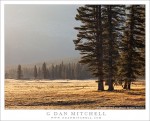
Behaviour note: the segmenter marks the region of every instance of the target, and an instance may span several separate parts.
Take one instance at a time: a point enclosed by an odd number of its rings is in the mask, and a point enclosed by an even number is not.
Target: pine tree
[[[50,72],[48,68],[47,69],[46,73],[47,71],[47,76],[46,74],[47,77],[45,78],[50,79]]]
[[[119,54],[118,47],[119,49],[118,41],[120,41],[121,40],[123,36],[122,34],[124,30],[124,26],[123,25],[125,21],[125,6],[123,5],[108,5],[106,6],[107,16],[106,18],[107,20],[105,24],[107,30],[106,31],[106,35],[108,36],[104,37],[108,39],[108,42],[105,48],[107,47],[108,49],[106,52],[105,57],[108,62],[107,66],[108,76],[108,83],[109,87],[108,90],[113,92],[114,88],[113,84],[116,79],[117,75],[118,67]],[[108,34],[107,32],[108,30]],[[108,50],[108,54],[107,52]]]
[[[38,74],[36,64],[34,67],[34,78],[37,79]]]
[[[42,77],[41,76],[42,74],[40,66],[38,69],[38,78],[41,79]]]
[[[131,6],[127,6],[127,14],[126,25],[125,36],[122,42],[122,49],[121,54],[122,64],[121,62],[122,67],[120,71],[122,77],[124,78],[125,82],[124,89],[129,89],[130,91],[131,86],[131,82],[136,80],[138,76],[142,74],[141,72],[141,68],[143,68],[145,63],[145,6],[141,5],[129,5]]]
[[[54,79],[55,79],[55,72],[54,65],[52,63],[51,70],[51,78]]]
[[[76,27],[75,29],[79,30],[79,32],[77,40],[74,40],[75,45],[77,50],[80,50],[82,55],[82,59],[80,62],[88,65],[89,66],[89,70],[92,71],[93,75],[94,75],[99,78],[98,81],[98,90],[104,90],[103,81],[106,78],[109,82],[109,89],[107,89],[111,91],[114,90],[113,83],[115,81],[117,72],[117,61],[119,57],[118,46],[118,42],[121,37],[122,37],[123,25],[125,13],[125,6],[117,5],[95,5],[97,6],[91,5],[86,5],[88,6],[80,7],[78,10],[78,15],[77,13],[76,19],[81,21],[84,24],[80,26],[82,27]]]
[[[100,5],[86,5],[82,7],[80,7],[77,9],[78,13],[76,16],[76,20],[80,20],[82,23],[83,24],[79,27],[76,27],[74,28],[80,32],[77,35],[77,40],[74,40],[74,43],[76,47],[75,49],[81,51],[82,57],[80,63],[87,64],[89,69],[95,77],[98,77],[98,90],[104,91],[103,78],[103,45],[103,40],[102,33],[103,29],[102,24],[102,13],[101,15],[102,10],[102,6]]]
[[[72,78],[71,71],[71,64],[69,62],[68,67],[68,79],[71,79]]]
[[[17,74],[17,79],[22,79],[23,75],[21,67],[21,65],[18,65]]]
[[[47,69],[45,61],[42,66],[42,70],[43,78],[46,79],[47,77]]]

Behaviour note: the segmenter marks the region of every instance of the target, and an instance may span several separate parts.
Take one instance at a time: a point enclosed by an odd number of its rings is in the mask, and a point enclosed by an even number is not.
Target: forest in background
[[[26,80],[33,79],[48,79],[52,80],[59,79],[68,79],[72,80],[76,79],[80,80],[89,79],[96,79],[98,78],[94,77],[88,69],[87,65],[80,64],[78,61],[79,61],[79,58],[73,58],[69,60],[67,59],[62,59],[62,61],[58,60],[54,62],[52,61],[48,61],[48,62],[26,65],[20,65],[21,67],[21,69],[19,73],[18,70],[19,65],[17,66],[16,66],[5,68],[6,69],[5,74],[5,79],[22,79]],[[145,75],[143,74],[138,77],[138,80],[142,79],[143,80],[145,79]],[[145,72],[144,71],[145,67],[141,68],[141,72]],[[21,75],[20,76],[20,77],[17,76]]]
[[[71,62],[68,62],[70,61],[64,59],[64,60],[53,63],[49,62],[51,63],[41,63],[30,65],[20,65],[10,68],[6,69],[5,78],[8,79],[52,79],[50,80],[59,79],[81,79],[79,80],[86,79],[90,79],[95,77],[88,71],[87,70],[87,66],[82,64],[78,63],[78,59],[76,57],[75,59],[71,59]]]

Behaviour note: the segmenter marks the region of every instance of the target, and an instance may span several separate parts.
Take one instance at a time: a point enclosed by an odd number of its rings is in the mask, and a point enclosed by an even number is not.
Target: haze
[[[47,61],[53,59],[57,59],[69,57],[75,57],[79,56],[79,55],[78,51],[75,51],[74,46],[73,39],[77,38],[76,37],[77,32],[73,29],[75,26],[79,26],[79,22],[75,21],[75,16],[77,12],[76,9],[80,6],[76,5],[5,5],[5,60],[5,64],[7,65],[22,64],[28,64],[36,62]]]

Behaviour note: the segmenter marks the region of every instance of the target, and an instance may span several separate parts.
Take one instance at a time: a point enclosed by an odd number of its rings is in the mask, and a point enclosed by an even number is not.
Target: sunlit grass
[[[27,80],[6,80],[5,83],[5,105],[6,109],[105,109],[110,106],[115,108],[116,107],[121,107],[115,109],[123,109],[127,107],[145,107],[145,87],[144,83],[136,83],[136,85],[133,84],[130,91],[124,90],[123,90],[121,86],[115,86],[115,91],[111,92],[106,91],[101,92],[97,91],[97,84],[94,79],[90,81],[88,80],[80,81],[82,80]],[[107,91],[108,86],[105,86],[105,88]]]

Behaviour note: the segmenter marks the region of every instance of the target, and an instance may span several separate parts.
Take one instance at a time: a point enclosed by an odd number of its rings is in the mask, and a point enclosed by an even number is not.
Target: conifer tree
[[[21,65],[18,65],[17,74],[17,79],[22,79],[23,75],[21,67]]]
[[[36,64],[34,67],[34,78],[37,79],[38,74]]]
[[[45,61],[42,66],[42,68],[43,78],[46,79],[47,77],[47,69]]]
[[[78,9],[78,13],[76,16],[76,20],[80,20],[82,23],[81,27],[75,27],[79,32],[77,36],[77,40],[74,40],[75,45],[77,50],[81,51],[82,57],[80,62],[88,65],[90,71],[97,77],[98,77],[98,90],[104,90],[103,81],[104,79],[108,79],[109,83],[109,89],[107,89],[111,91],[114,90],[113,83],[116,77],[117,71],[117,61],[119,57],[118,46],[118,40],[122,37],[123,25],[125,13],[125,6],[117,5],[87,5]]]
[[[78,13],[76,16],[76,20],[80,20],[82,23],[83,24],[79,27],[75,27],[75,29],[79,31],[77,35],[77,38],[74,42],[76,48],[75,49],[80,51],[83,56],[82,57],[80,63],[87,64],[89,69],[95,77],[98,77],[98,90],[104,91],[103,78],[103,40],[102,33],[103,29],[102,24],[102,16],[101,12],[102,10],[102,6],[100,5],[86,5],[82,7],[80,7],[77,9]]]
[[[106,62],[107,66],[106,69],[108,73],[106,74],[108,77],[108,83],[109,87],[108,89],[109,91],[113,91],[114,90],[114,86],[113,85],[114,81],[116,81],[117,74],[118,68],[118,62],[120,57],[119,54],[119,45],[118,43],[123,37],[122,33],[124,32],[124,27],[123,25],[125,21],[125,5],[107,5],[106,7],[107,15],[105,24],[106,28],[106,35],[108,36],[104,37],[108,39],[108,41],[105,47],[108,48],[105,53],[105,56],[107,63]]]
[[[55,79],[55,72],[54,65],[52,63],[51,70],[51,78],[54,79]]]
[[[130,91],[131,86],[131,82],[136,80],[138,76],[142,74],[141,71],[141,67],[142,69],[145,65],[145,6],[143,5],[131,5],[127,6],[127,14],[126,25],[125,36],[122,42],[121,60],[122,60],[120,72],[125,81],[124,89],[129,89]]]
[[[38,78],[41,79],[42,77],[41,76],[42,74],[40,66],[38,69]]]

